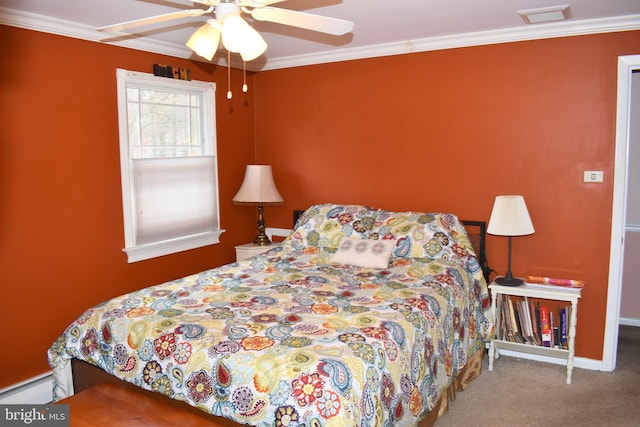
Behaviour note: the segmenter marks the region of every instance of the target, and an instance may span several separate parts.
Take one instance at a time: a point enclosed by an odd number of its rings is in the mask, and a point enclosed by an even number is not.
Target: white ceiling
[[[319,63],[473,45],[603,32],[640,29],[640,0],[286,0],[273,6],[349,20],[355,23],[354,32],[343,36],[333,36],[276,24],[256,21],[251,24],[263,35],[269,46],[264,56],[246,66],[253,70],[264,70]],[[79,38],[98,41],[179,57],[199,59],[183,44],[205,20],[205,16],[181,19],[136,29],[136,33],[116,36],[94,31],[97,27],[200,6],[188,0],[0,0],[0,23]],[[570,15],[567,21],[536,24],[526,24],[517,11],[560,5],[570,5]],[[219,53],[213,61],[224,65],[226,55]]]

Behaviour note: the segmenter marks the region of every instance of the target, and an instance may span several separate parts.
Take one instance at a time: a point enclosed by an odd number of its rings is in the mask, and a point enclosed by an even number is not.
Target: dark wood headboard
[[[295,230],[295,227],[299,218],[305,211],[306,210],[294,210],[293,213],[293,227]]]
[[[478,261],[482,269],[486,282],[490,284],[490,276],[493,271],[490,267],[487,260],[485,240],[486,238],[486,222],[482,221],[468,220],[460,220],[466,230],[473,247],[478,257]]]
[[[490,284],[490,276],[493,271],[490,267],[487,259],[485,242],[486,234],[486,222],[482,221],[468,220],[460,220],[466,230],[476,253],[486,281]],[[293,227],[295,227],[299,218],[306,210],[293,210]]]

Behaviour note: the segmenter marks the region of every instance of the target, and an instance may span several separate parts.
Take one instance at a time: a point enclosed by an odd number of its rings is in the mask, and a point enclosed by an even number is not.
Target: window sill
[[[128,263],[131,263],[154,258],[179,252],[185,251],[219,243],[219,237],[226,230],[217,230],[213,231],[171,240],[144,245],[136,246],[122,249],[128,256]]]

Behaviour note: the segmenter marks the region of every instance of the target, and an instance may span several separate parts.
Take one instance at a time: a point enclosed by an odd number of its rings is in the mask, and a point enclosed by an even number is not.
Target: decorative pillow
[[[376,268],[380,269],[387,268],[388,266],[392,251],[396,244],[396,240],[371,240],[356,238],[347,238],[343,240],[331,259],[333,263],[352,265],[367,268]]]
[[[360,205],[348,205],[323,204],[310,207],[299,219],[296,227],[290,239],[295,247],[316,247],[336,249],[344,238],[351,237],[367,238],[369,233],[374,227],[374,220],[378,210]]]

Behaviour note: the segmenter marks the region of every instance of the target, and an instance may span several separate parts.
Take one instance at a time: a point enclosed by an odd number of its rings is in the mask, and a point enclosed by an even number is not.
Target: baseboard
[[[513,357],[522,359],[533,360],[548,363],[567,366],[567,360],[559,358],[527,353],[523,353],[515,351],[499,349],[500,357],[504,356]],[[606,371],[602,360],[598,360],[580,357],[574,357],[574,368],[577,368],[591,370]]]
[[[53,401],[53,373],[50,371],[19,383],[0,389],[0,405],[11,404],[47,404]]]
[[[640,319],[636,318],[626,318],[620,317],[619,319],[619,323],[620,325],[631,326],[640,327]]]

